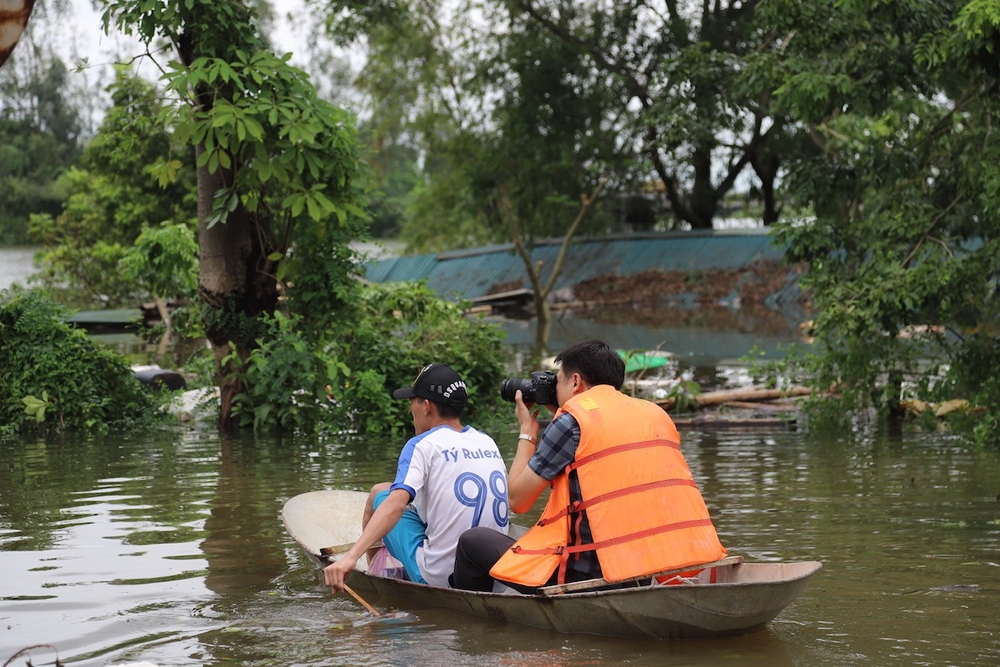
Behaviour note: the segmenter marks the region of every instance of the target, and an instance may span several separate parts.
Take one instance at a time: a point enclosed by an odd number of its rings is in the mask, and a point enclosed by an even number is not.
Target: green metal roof
[[[627,275],[653,269],[672,271],[734,270],[763,259],[782,259],[783,251],[775,245],[768,229],[694,232],[676,232],[581,239],[573,243],[555,288],[570,287],[582,281],[602,275]],[[512,243],[466,250],[385,259],[369,263],[366,278],[374,282],[408,281],[426,279],[429,287],[445,298],[471,299],[485,295],[497,284],[521,280],[523,287],[530,287],[526,270]],[[532,260],[543,262],[543,278],[556,261],[561,244],[559,239],[539,242],[532,251]]]

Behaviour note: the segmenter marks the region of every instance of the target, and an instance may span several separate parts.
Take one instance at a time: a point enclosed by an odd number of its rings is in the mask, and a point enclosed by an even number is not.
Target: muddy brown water
[[[316,570],[284,532],[279,515],[285,499],[319,487],[362,490],[392,477],[400,442],[242,434],[224,439],[209,428],[190,428],[149,438],[93,437],[84,439],[0,441],[0,665],[24,647],[44,644],[11,664],[120,665],[142,661],[150,665],[424,665],[428,666],[587,665],[895,666],[1000,665],[1000,452],[972,450],[948,435],[910,432],[891,438],[859,427],[833,438],[797,432],[682,432],[683,448],[727,547],[751,561],[820,560],[825,565],[803,594],[763,631],[745,637],[674,643],[563,635],[426,608],[397,608],[392,600],[370,599],[387,617],[375,618],[349,597],[330,595]],[[664,349],[677,354],[676,372],[691,371],[705,384],[723,384],[745,371],[732,361],[756,349],[775,355],[799,338],[795,321],[741,311],[714,313],[560,314],[553,327],[551,349],[593,336],[627,349]],[[511,347],[525,357],[535,335],[530,321],[502,320]],[[17,258],[30,269],[29,252],[0,253],[0,268]],[[517,435],[494,433],[509,461]]]
[[[105,665],[144,661],[158,665],[720,665],[987,665],[1000,663],[1000,501],[1000,455],[970,450],[951,437],[912,433],[896,439],[856,433],[830,440],[796,433],[683,433],[684,448],[726,545],[749,560],[821,560],[825,565],[803,594],[761,633],[722,640],[671,643],[563,635],[423,608],[398,609],[391,600],[370,599],[390,617],[377,620],[350,598],[331,596],[311,564],[283,531],[279,515],[282,503],[294,494],[319,488],[363,489],[392,475],[398,443],[245,435],[233,440],[194,429],[154,439],[93,438],[80,441],[7,441],[0,450],[0,661],[29,645],[49,644],[66,665]],[[52,664],[57,654],[46,648],[31,651],[32,665]],[[512,455],[513,437],[499,436],[506,457]]]

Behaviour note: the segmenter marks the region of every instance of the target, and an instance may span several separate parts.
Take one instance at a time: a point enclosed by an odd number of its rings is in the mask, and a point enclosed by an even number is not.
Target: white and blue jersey
[[[447,577],[453,572],[456,547],[460,535],[469,528],[480,526],[492,528],[506,535],[509,519],[506,467],[496,444],[491,437],[469,426],[458,432],[444,424],[408,440],[400,454],[396,477],[390,489],[404,489],[410,494],[411,503],[426,527],[426,540],[416,553],[416,561],[425,580],[430,585],[448,587]]]

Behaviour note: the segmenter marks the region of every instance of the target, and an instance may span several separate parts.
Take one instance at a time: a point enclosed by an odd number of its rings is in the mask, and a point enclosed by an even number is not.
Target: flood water
[[[8,289],[15,284],[24,285],[28,276],[36,270],[33,261],[34,254],[38,249],[29,247],[0,248],[0,290]]]
[[[370,599],[386,615],[376,618],[347,596],[331,596],[316,569],[284,531],[279,517],[283,502],[295,494],[322,488],[364,490],[393,476],[400,442],[241,434],[225,438],[209,428],[179,427],[178,432],[143,438],[102,437],[0,441],[0,665],[22,648],[43,644],[10,664],[103,666],[145,661],[153,665],[424,665],[428,666],[589,665],[892,666],[1000,665],[1000,453],[974,450],[945,434],[906,433],[896,438],[859,429],[831,438],[795,432],[682,432],[683,448],[726,546],[749,561],[820,560],[825,565],[801,596],[764,630],[746,637],[671,643],[563,635],[426,608],[397,608],[392,599]],[[756,348],[770,350],[796,338],[795,327],[749,321],[737,313],[731,321],[681,321],[682,315],[668,313],[646,318],[560,316],[553,329],[552,349],[595,335],[628,349],[665,349],[705,369]],[[512,346],[534,340],[530,322],[504,321]],[[515,445],[513,433],[493,433],[509,463]],[[14,255],[0,253],[0,268]]]
[[[291,495],[320,488],[363,490],[393,474],[397,444],[242,435],[234,440],[189,429],[175,435],[145,440],[101,439],[0,443],[0,661],[29,645],[49,644],[66,665],[103,665],[145,660],[160,665],[612,665],[921,665],[983,665],[1000,663],[1000,501],[1000,458],[996,453],[971,451],[947,436],[911,434],[898,439],[855,435],[833,440],[793,433],[757,434],[684,432],[684,449],[727,548],[751,561],[820,560],[825,565],[803,594],[763,631],[746,637],[675,643],[572,636],[482,620],[434,609],[396,609],[391,599],[371,599],[389,618],[375,618],[348,597],[334,597],[321,584],[321,576],[283,531],[279,509]],[[32,651],[32,665],[52,664],[57,654],[45,648]],[[496,434],[506,457],[512,455],[513,435]]]

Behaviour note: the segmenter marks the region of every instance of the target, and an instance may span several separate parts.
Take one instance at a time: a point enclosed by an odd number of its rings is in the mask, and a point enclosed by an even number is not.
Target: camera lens
[[[530,379],[507,378],[502,381],[500,387],[500,393],[501,399],[510,402],[515,402],[516,398],[516,393],[518,390],[522,391],[522,397],[525,402],[532,402],[534,399],[534,382]]]

